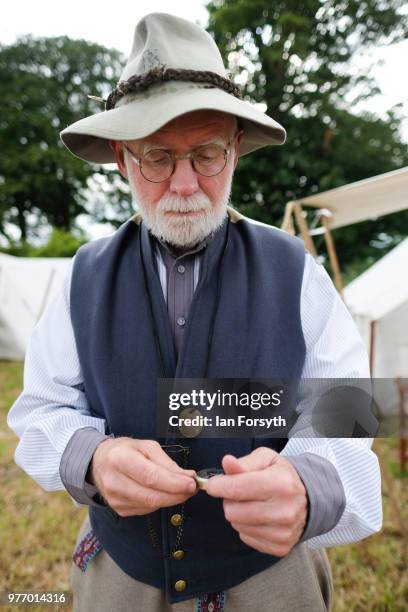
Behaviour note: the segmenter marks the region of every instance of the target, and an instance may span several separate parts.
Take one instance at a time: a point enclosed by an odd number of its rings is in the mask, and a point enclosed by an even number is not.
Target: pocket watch
[[[195,478],[194,476],[198,488],[202,490],[206,490],[209,479],[214,476],[224,474],[224,470],[217,468],[207,468],[197,471]]]

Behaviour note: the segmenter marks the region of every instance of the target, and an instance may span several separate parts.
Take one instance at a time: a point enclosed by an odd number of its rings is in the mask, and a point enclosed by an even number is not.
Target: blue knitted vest
[[[154,262],[150,234],[138,216],[122,225],[111,237],[94,241],[80,248],[75,259],[71,284],[71,316],[87,397],[92,415],[106,420],[106,433],[144,439],[157,439],[155,417],[157,382],[160,377],[199,378],[300,378],[305,358],[305,346],[300,319],[300,299],[305,253],[303,242],[275,228],[254,223],[229,208],[227,220],[205,249],[198,282],[189,313],[182,350],[176,358],[166,305]],[[181,511],[179,505],[150,514],[151,524],[158,538],[162,554],[153,547],[146,516],[121,517],[108,507],[90,507],[90,517],[92,526],[105,549],[124,572],[140,581],[165,590],[170,603],[194,597],[202,593],[228,589],[280,560],[276,557],[258,552],[243,543],[236,532],[224,518],[222,502],[200,491],[185,503],[182,538],[178,546],[185,553],[182,559],[174,559],[167,553],[174,550],[178,528],[171,524],[170,516]],[[280,452],[287,441],[278,439],[212,439],[191,438],[177,442],[190,447],[189,466],[195,469],[220,466],[224,454],[245,455],[262,443]],[[180,578],[188,583],[184,591],[178,593],[173,586]]]

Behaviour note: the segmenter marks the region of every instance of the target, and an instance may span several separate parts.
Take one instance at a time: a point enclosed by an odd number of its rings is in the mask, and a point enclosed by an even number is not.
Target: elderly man
[[[24,391],[9,413],[8,423],[21,439],[16,450],[15,461],[46,490],[66,489],[76,503],[89,505],[89,513],[79,533],[72,571],[75,610],[213,610],[242,611],[325,610],[331,607],[331,577],[323,547],[362,539],[381,527],[380,479],[377,460],[367,440],[312,438],[215,439],[158,437],[156,426],[157,381],[161,378],[308,378],[368,377],[367,356],[351,319],[323,269],[306,253],[301,241],[274,228],[250,221],[228,206],[232,178],[239,156],[265,145],[284,143],[285,131],[277,122],[241,100],[236,86],[227,79],[219,52],[210,36],[198,26],[167,14],[150,14],[137,24],[131,54],[120,83],[106,100],[106,111],[81,120],[62,131],[62,140],[74,155],[91,162],[116,162],[123,177],[128,181],[138,213],[109,238],[91,242],[78,251],[60,297],[50,306],[35,329],[26,355]],[[217,465],[225,473],[209,480],[205,492],[196,490],[196,471]]]

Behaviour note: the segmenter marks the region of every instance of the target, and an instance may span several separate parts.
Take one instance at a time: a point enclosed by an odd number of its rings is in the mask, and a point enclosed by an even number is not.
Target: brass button
[[[182,523],[182,516],[179,514],[175,514],[171,516],[170,521],[173,526],[180,526]]]
[[[202,421],[202,413],[198,409],[191,407],[187,407],[180,412],[179,419],[179,430],[183,437],[192,438],[197,437],[201,432],[203,428]],[[194,425],[190,424],[194,421]]]
[[[172,557],[176,560],[180,560],[184,558],[185,552],[182,550],[177,550],[172,553]]]
[[[175,590],[179,592],[184,591],[187,585],[186,581],[184,580],[177,580],[174,586]]]

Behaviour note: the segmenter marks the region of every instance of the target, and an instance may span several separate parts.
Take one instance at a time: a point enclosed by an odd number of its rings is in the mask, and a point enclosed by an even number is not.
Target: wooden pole
[[[283,220],[281,225],[281,229],[292,235],[295,235],[295,230],[293,222],[292,213],[293,215],[293,202],[288,202],[285,207],[285,212]]]
[[[396,378],[399,394],[399,431],[399,448],[400,468],[402,472],[405,472],[406,466],[406,437],[407,439],[406,424],[405,398],[408,391],[408,387],[402,384],[399,376]]]
[[[310,236],[308,225],[304,217],[301,205],[297,202],[293,202],[293,211],[303,239],[306,247],[312,255],[316,258],[317,254],[311,235]]]
[[[324,237],[331,264],[333,270],[335,285],[338,291],[342,296],[343,286],[341,272],[333,239],[330,228],[330,219],[325,215],[321,215],[321,222],[325,230]]]
[[[295,230],[293,222],[293,217],[295,218],[301,235],[309,252],[316,258],[317,254],[309,228],[308,224],[303,214],[303,210],[300,202],[296,201],[291,201],[286,204],[284,217],[281,225],[281,229],[293,235],[295,234]],[[324,237],[326,246],[334,277],[334,283],[339,294],[342,297],[343,286],[342,277],[334,241],[331,233],[330,224],[328,213],[324,214],[320,214],[320,219],[324,232]],[[326,207],[330,214],[330,208]]]

